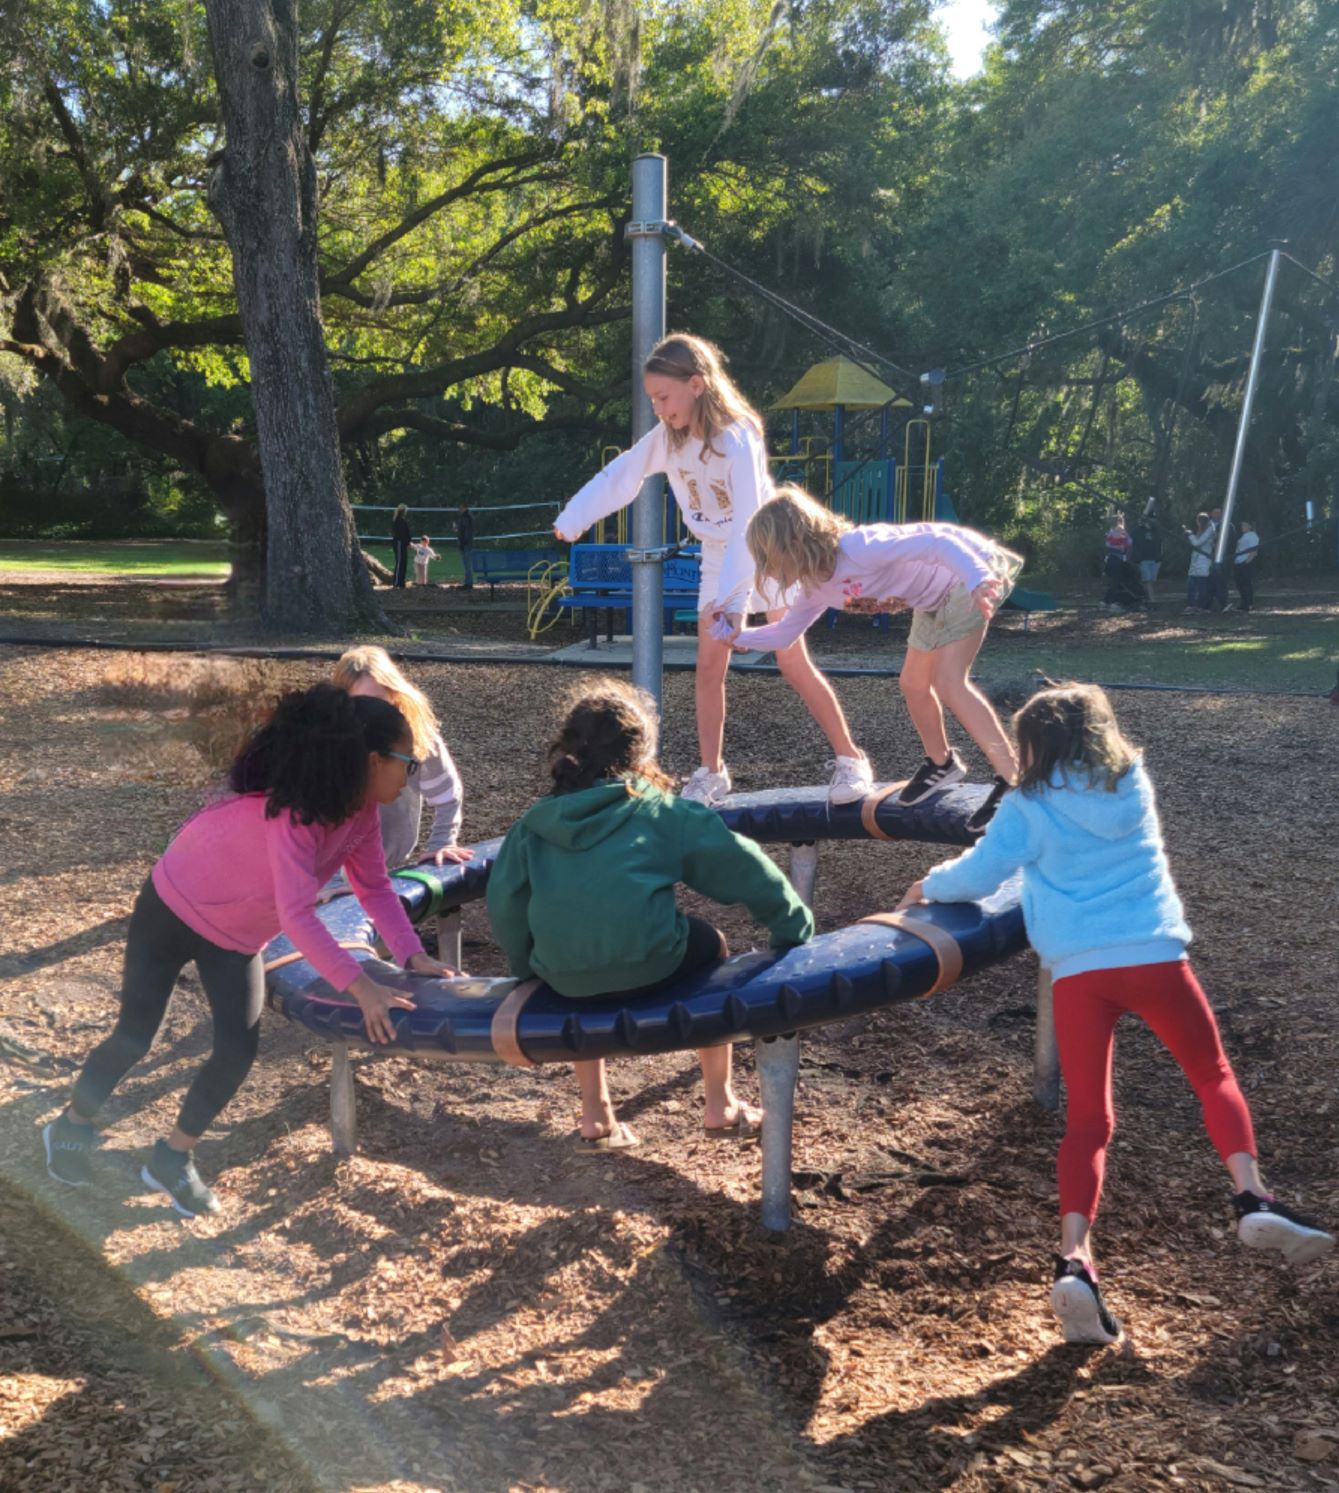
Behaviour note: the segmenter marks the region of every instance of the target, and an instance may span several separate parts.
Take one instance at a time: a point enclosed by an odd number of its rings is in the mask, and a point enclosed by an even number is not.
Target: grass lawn
[[[223,541],[146,540],[142,541],[68,541],[64,542],[0,540],[0,571],[123,575],[139,577],[220,577],[228,575],[227,544]],[[437,552],[443,557],[431,565],[431,578],[438,583],[461,580],[460,556],[454,546],[441,545]],[[394,564],[391,545],[372,545],[368,551],[390,569]]]
[[[223,541],[72,541],[64,542],[0,540],[0,569],[16,572],[69,572],[89,574],[188,576],[216,577],[228,575],[227,544]]]

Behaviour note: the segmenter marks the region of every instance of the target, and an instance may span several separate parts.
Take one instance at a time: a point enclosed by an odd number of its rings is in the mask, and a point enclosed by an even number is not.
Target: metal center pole
[[[1282,251],[1275,249],[1270,254],[1258,315],[1249,369],[1230,470],[1221,523],[1216,539],[1214,559],[1215,568],[1220,570],[1224,563],[1230,525],[1244,461],[1244,456],[1258,383],[1260,364],[1264,347]]]
[[[665,334],[666,240],[662,230],[667,214],[667,161],[663,155],[652,153],[637,156],[632,163],[632,221],[629,225],[632,269],[632,432],[634,443],[654,427],[656,418],[642,384],[642,367],[650,351]],[[657,475],[646,480],[634,502],[632,531],[633,683],[653,695],[658,708],[661,703],[663,663],[663,559],[649,554],[663,544],[663,478]]]

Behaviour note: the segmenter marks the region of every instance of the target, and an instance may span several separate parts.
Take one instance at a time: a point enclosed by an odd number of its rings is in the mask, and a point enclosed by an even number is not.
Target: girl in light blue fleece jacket
[[[1233,1179],[1239,1239],[1251,1248],[1278,1249],[1294,1264],[1309,1262],[1333,1247],[1333,1237],[1274,1201],[1260,1177],[1250,1111],[1223,1049],[1213,1014],[1184,953],[1192,936],[1168,867],[1152,787],[1138,754],[1119,731],[1109,700],[1097,686],[1067,686],[1036,694],[1014,717],[1021,769],[1018,790],[1007,794],[978,845],[957,859],[937,866],[910,889],[901,903],[980,900],[1021,869],[1023,912],[1029,938],[1053,980],[1057,1044],[1067,1093],[1067,1126],[1058,1157],[1062,1250],[1056,1258],[1052,1303],[1071,1342],[1112,1342],[1121,1336],[1121,1325],[1107,1310],[1098,1291],[1090,1238],[1114,1119],[1111,1079],[1115,1025],[1126,1011],[1141,1016],[1176,1058],[1201,1101],[1207,1131]]]

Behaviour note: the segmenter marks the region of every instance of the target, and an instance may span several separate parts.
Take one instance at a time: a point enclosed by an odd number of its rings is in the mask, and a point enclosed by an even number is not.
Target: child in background
[[[648,476],[665,473],[690,533],[702,544],[695,699],[701,764],[684,785],[682,797],[706,804],[722,802],[733,786],[723,759],[726,683],[731,651],[716,633],[722,618],[735,631],[750,612],[781,606],[781,598],[756,595],[745,534],[750,517],[769,502],[773,492],[761,421],[726,373],[719,348],[699,337],[676,333],[662,340],[645,361],[643,383],[658,418],[655,428],[593,478],[568,503],[555,520],[555,535],[573,543],[593,524],[633,502]],[[834,691],[812,662],[802,639],[797,636],[789,647],[777,647],[777,667],[804,702],[835,752],[828,798],[834,803],[855,802],[872,790],[872,773],[868,759],[855,745]]]
[[[809,940],[814,919],[778,868],[756,845],[728,830],[714,811],[676,796],[656,760],[656,720],[651,699],[623,681],[605,678],[572,691],[561,730],[547,753],[554,791],[534,805],[510,830],[491,871],[486,902],[495,935],[517,979],[541,978],[557,993],[577,1000],[612,993],[644,994],[666,987],[727,957],[724,937],[708,922],[682,913],[673,890],[679,881],[725,905],[741,903],[770,930],[772,946],[782,950]],[[731,1082],[731,1048],[728,1044],[699,1051],[704,1082],[706,1134],[741,1138],[758,1133],[763,1115],[734,1095]],[[638,1139],[614,1114],[602,1059],[574,1064],[581,1095],[580,1144],[584,1149],[626,1149]]]
[[[416,586],[425,586],[429,584],[429,563],[440,558],[437,552],[432,548],[429,536],[423,535],[420,542],[411,546],[414,555],[415,581]]]
[[[428,840],[419,858],[419,864],[443,864],[470,861],[473,851],[456,845],[463,814],[463,791],[459,773],[443,741],[437,717],[424,693],[411,683],[381,647],[361,646],[346,651],[337,663],[332,682],[356,697],[379,698],[393,704],[408,721],[413,737],[413,751],[422,768],[406,785],[400,797],[381,808],[381,832],[386,861],[392,869],[408,865],[419,839],[423,804],[425,800],[433,811]]]
[[[413,1000],[375,982],[314,916],[318,891],[340,867],[397,962],[420,974],[454,974],[426,954],[389,883],[376,822],[377,808],[397,797],[416,768],[409,726],[397,710],[381,700],[355,699],[328,684],[282,697],[271,719],[254,733],[229,770],[230,795],[200,811],[180,829],[138,895],[127,935],[120,1013],[113,1031],[89,1056],[65,1111],[42,1130],[49,1174],[72,1187],[92,1183],[96,1113],[129,1070],[148,1053],[182,968],[194,961],[214,1021],[212,1053],[191,1084],[171,1136],[157,1141],[140,1175],[147,1189],[165,1194],[182,1217],[218,1212],[220,1203],[193,1166],[197,1141],[245,1080],[257,1052],[265,986],[261,950],[282,930],[323,979],[358,1003],[371,1042],[393,1041],[392,1008],[413,1008]]]
[[[1104,537],[1104,549],[1107,554],[1114,554],[1122,560],[1129,558],[1133,540],[1126,529],[1124,513],[1114,513],[1109,529]]]
[[[914,611],[899,683],[926,756],[898,797],[901,803],[912,805],[966,777],[966,766],[947,742],[943,707],[950,708],[997,773],[991,793],[970,821],[971,829],[983,829],[1017,772],[1014,751],[988,699],[970,681],[969,674],[990,620],[1013,587],[1023,559],[972,530],[941,523],[851,525],[795,486],[785,486],[750,521],[747,542],[760,579],[799,594],[779,620],[762,627],[720,631],[718,635],[741,649],[783,649],[794,643],[829,607],[864,612]]]
[[[1168,866],[1150,781],[1137,751],[1122,736],[1105,693],[1096,686],[1067,686],[1039,692],[1015,716],[1021,771],[1019,789],[1007,796],[982,840],[962,857],[939,865],[908,891],[901,904],[976,900],[988,895],[1021,867],[1024,916],[1029,938],[1053,980],[1055,1028],[1067,1098],[1066,1130],[1058,1158],[1062,1245],[1055,1261],[1052,1304],[1070,1342],[1106,1343],[1122,1334],[1099,1293],[1091,1237],[1114,1120],[1111,1087],[1114,1028],[1122,1015],[1131,1011],[1147,1023],[1179,1063],[1200,1100],[1207,1130],[1232,1179],[1238,1237],[1247,1248],[1279,1250],[1292,1265],[1307,1263],[1333,1248],[1334,1238],[1277,1202],[1261,1178],[1250,1111],[1221,1044],[1214,1016],[1185,955],[1191,936]]]

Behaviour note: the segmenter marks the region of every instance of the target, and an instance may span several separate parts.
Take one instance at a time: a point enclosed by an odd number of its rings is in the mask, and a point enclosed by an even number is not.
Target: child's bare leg
[[[701,763],[715,773],[723,768],[723,740],[726,703],[726,679],[732,650],[730,646],[710,637],[711,618],[699,618],[698,628],[699,640],[695,680],[695,699]]]
[[[602,1059],[573,1063],[581,1098],[580,1134],[585,1138],[593,1140],[612,1134],[618,1122],[615,1115],[607,1085],[606,1065]]]
[[[808,652],[805,639],[801,638],[788,647],[777,651],[776,658],[781,674],[798,694],[825,735],[835,755],[855,758],[861,755],[852,738],[843,711],[829,680],[816,668]],[[769,621],[779,619],[784,612],[768,613]]]
[[[1061,1223],[1061,1241],[1060,1254],[1066,1258],[1078,1258],[1091,1266],[1093,1259],[1090,1237],[1091,1231],[1091,1222],[1083,1213],[1073,1212],[1062,1215]]]
[[[1269,1197],[1259,1170],[1257,1159],[1248,1152],[1237,1152],[1227,1158],[1226,1165],[1233,1182],[1236,1192],[1249,1191],[1260,1197]]]
[[[727,1044],[697,1051],[703,1074],[705,1096],[704,1125],[713,1129],[730,1126],[740,1119],[755,1125],[762,1117],[761,1111],[737,1099],[732,1089],[732,1046]]]
[[[984,624],[974,635],[932,651],[934,689],[939,701],[953,713],[988,760],[997,775],[1011,783],[1017,781],[1018,767],[1016,754],[990,702],[969,680],[970,669],[984,639],[986,629]]]
[[[899,686],[906,701],[908,711],[927,757],[939,765],[948,759],[950,749],[944,726],[943,712],[935,687],[935,652],[908,649],[899,675]]]

